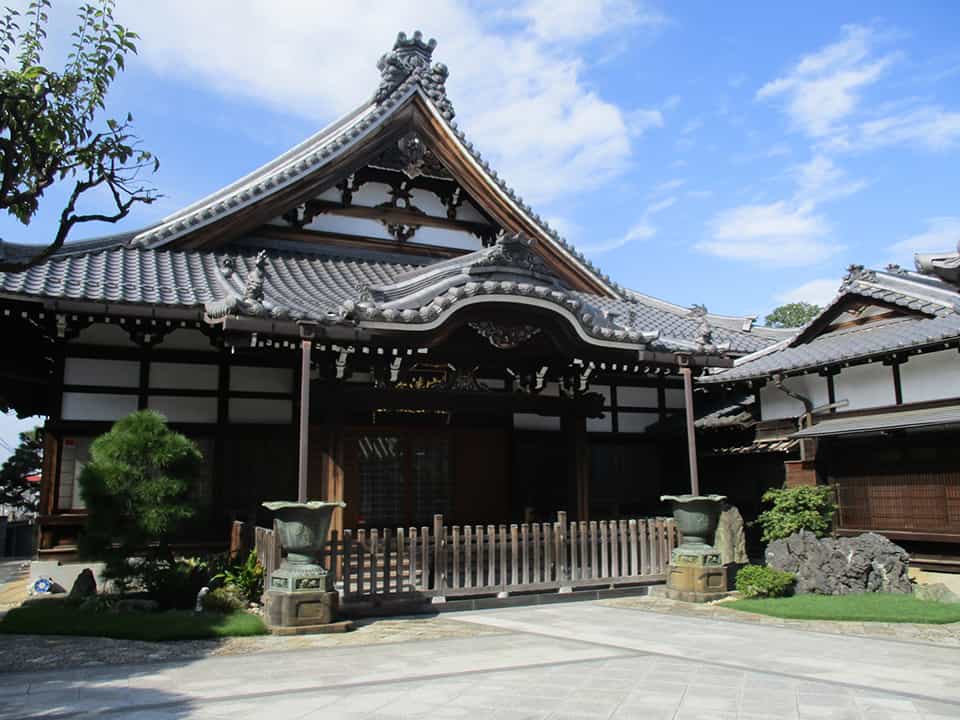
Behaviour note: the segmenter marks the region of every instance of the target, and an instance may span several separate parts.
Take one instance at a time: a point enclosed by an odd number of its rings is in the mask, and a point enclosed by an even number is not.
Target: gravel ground
[[[960,648],[960,623],[938,625],[927,624],[867,622],[849,622],[783,619],[725,608],[723,602],[696,604],[649,596],[640,596],[599,601],[605,605],[657,613],[695,617],[704,617],[834,634],[890,639],[911,642],[921,642]]]
[[[328,647],[335,647],[470,637],[483,635],[500,634],[505,631],[437,616],[414,616],[410,617],[360,620],[352,632],[326,635],[243,637],[193,641],[147,642],[88,637],[20,635],[0,635],[0,673],[84,667],[113,664],[133,664],[153,662],[167,662],[211,656],[243,654]]]

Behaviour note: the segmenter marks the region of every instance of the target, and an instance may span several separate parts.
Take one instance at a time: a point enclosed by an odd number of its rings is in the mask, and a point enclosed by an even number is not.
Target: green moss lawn
[[[917,599],[910,595],[887,593],[866,593],[840,596],[830,596],[807,594],[775,599],[756,599],[740,600],[724,603],[722,607],[788,619],[942,624],[960,622],[960,603],[949,604]]]
[[[27,634],[93,636],[135,640],[156,641],[182,640],[261,635],[266,633],[266,628],[260,617],[240,611],[225,615],[206,613],[198,614],[188,611],[119,614],[82,612],[63,603],[54,602],[11,609],[0,622],[0,634]]]

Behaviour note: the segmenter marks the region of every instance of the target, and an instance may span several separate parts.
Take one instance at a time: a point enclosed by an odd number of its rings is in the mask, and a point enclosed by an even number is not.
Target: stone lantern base
[[[709,545],[691,546],[682,545],[672,551],[669,579],[664,594],[667,598],[691,602],[708,602],[726,597],[728,584],[727,569],[722,563],[721,554]]]
[[[265,596],[264,618],[272,633],[285,635],[296,634],[343,632],[353,628],[350,621],[336,621],[339,604],[339,594],[335,591],[311,591],[289,592],[278,590],[268,590]]]

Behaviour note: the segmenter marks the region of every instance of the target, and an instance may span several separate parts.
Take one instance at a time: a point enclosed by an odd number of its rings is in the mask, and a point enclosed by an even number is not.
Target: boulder
[[[915,586],[914,591],[914,595],[918,599],[944,603],[960,603],[960,596],[959,596],[942,583],[935,583],[933,584],[923,584]]]
[[[794,573],[796,578],[795,593],[813,593],[829,595],[838,595],[865,592],[889,592],[912,593],[912,585],[908,577],[909,557],[905,550],[884,537],[871,532],[850,538],[817,538],[813,533],[803,530],[787,538],[770,542],[766,552],[766,562],[770,567]]]
[[[95,578],[91,569],[85,568],[77,577],[74,582],[69,593],[70,600],[80,602],[97,594],[97,586]]]
[[[724,565],[731,564],[743,565],[749,562],[746,550],[746,544],[743,518],[737,507],[730,504],[724,503],[714,540],[714,546],[721,555],[721,560]]]

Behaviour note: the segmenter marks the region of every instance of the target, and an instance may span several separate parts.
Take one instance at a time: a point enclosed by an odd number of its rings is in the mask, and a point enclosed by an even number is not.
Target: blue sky
[[[120,0],[118,15],[141,35],[140,52],[113,88],[109,110],[117,115],[132,111],[137,132],[163,163],[153,182],[164,197],[152,206],[139,208],[120,227],[130,229],[148,224],[267,161],[369,96],[379,80],[375,64],[399,31],[420,30],[439,41],[434,58],[450,66],[448,88],[461,126],[507,181],[616,280],[632,288],[682,304],[704,303],[713,312],[760,315],[787,300],[827,301],[849,264],[910,263],[913,251],[952,249],[960,239],[960,208],[957,203],[960,147],[960,6],[942,2],[679,3],[537,0],[508,4],[453,2],[370,2],[360,9],[305,0],[170,0],[161,4]],[[53,214],[45,211],[28,229],[0,219],[0,238],[41,243],[51,233]],[[54,16],[53,46],[69,31],[71,4],[60,2]],[[109,226],[83,229],[75,238],[111,232]]]

